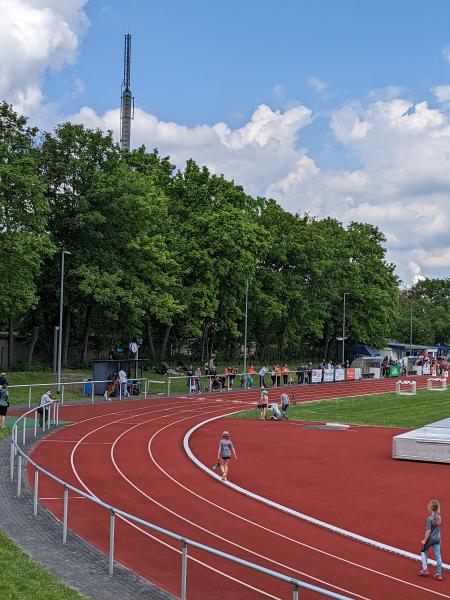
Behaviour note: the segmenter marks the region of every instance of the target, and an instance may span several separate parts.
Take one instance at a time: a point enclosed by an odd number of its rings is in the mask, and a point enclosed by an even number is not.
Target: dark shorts
[[[258,404],[257,407],[258,409],[262,409],[267,408],[267,405],[265,404]]]
[[[230,460],[231,457],[221,457],[221,460],[225,461]]]
[[[6,416],[8,408],[7,406],[0,406],[0,416]]]

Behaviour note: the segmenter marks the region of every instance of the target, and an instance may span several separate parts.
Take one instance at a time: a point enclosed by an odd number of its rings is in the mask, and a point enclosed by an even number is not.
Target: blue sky
[[[298,100],[317,110],[324,111],[347,99],[365,98],[372,90],[392,85],[401,86],[409,97],[430,97],[430,87],[450,77],[450,66],[441,53],[450,42],[450,3],[446,0],[396,2],[379,0],[375,2],[322,0],[269,2],[252,0],[147,2],[143,0],[109,1],[89,0],[85,9],[91,23],[82,43],[77,63],[71,69],[47,75],[46,92],[49,97],[60,100],[62,114],[75,112],[82,100],[100,112],[117,104],[119,98],[124,34],[129,31],[133,37],[132,87],[139,105],[164,120],[172,120],[190,125],[224,120],[234,126],[243,124],[256,105],[265,102],[276,108],[283,108]],[[86,88],[81,97],[64,97],[73,77],[81,78]],[[328,84],[328,94],[317,95],[307,83],[310,78],[318,78]]]
[[[0,0],[4,8],[0,29],[0,95],[46,130],[67,119],[118,133],[124,33],[132,33],[132,90],[136,99],[136,117],[132,125],[132,146],[157,147],[181,169],[188,158],[243,185],[249,193],[274,197],[285,209],[321,217],[332,216],[347,224],[353,220],[374,223],[385,233],[387,253],[405,284],[423,277],[450,277],[450,1],[362,0],[286,0],[275,3],[264,0],[204,0],[160,2],[137,0]]]

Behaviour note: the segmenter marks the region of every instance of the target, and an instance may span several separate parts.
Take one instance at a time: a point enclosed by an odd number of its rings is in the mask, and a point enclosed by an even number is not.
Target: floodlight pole
[[[63,321],[63,314],[64,292],[64,273],[65,255],[69,255],[72,253],[63,250],[61,253],[61,270],[60,293],[60,308],[59,315],[58,350],[57,380],[57,392],[60,393],[61,387],[61,372],[62,350],[62,343]]]
[[[342,336],[342,367],[345,368],[345,340],[346,334],[345,330],[346,320],[346,296],[350,294],[348,293],[344,293],[343,296],[343,315]]]
[[[244,336],[244,389],[247,389],[247,340],[248,318],[248,296],[249,284],[247,278],[246,283],[245,306],[245,313]]]
[[[411,299],[410,304],[410,356],[412,356],[412,348],[413,330],[413,303]]]

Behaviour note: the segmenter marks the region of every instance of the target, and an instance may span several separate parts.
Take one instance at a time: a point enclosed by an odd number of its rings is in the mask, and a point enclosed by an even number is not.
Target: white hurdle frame
[[[434,377],[427,379],[427,389],[430,391],[446,391],[447,389],[447,379],[444,377]],[[435,382],[439,382],[440,383],[440,387],[433,386]]]
[[[411,396],[416,395],[416,382],[411,380],[398,380],[396,383],[396,394],[400,396],[400,395]],[[402,389],[402,386],[409,386],[409,390],[406,390]]]

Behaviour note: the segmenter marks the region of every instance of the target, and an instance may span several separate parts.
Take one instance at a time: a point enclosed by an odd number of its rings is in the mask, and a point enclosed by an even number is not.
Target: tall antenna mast
[[[130,150],[131,119],[134,119],[134,98],[131,93],[130,86],[131,49],[131,34],[125,34],[124,57],[124,70],[123,79],[121,87],[121,101],[120,124],[120,141],[122,149]]]

